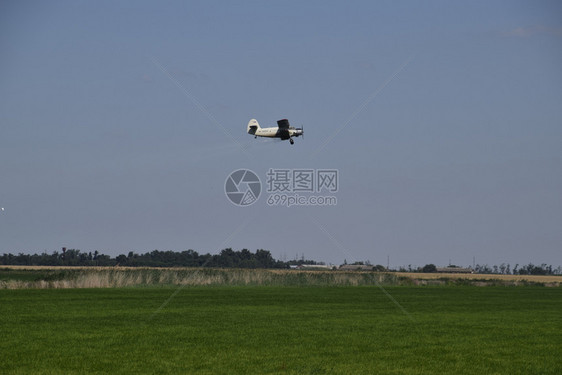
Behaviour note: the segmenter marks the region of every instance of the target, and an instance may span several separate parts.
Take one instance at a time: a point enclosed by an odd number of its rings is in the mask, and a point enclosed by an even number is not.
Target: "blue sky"
[[[393,265],[458,264],[541,263],[562,265],[562,5],[556,1],[408,2],[354,2],[228,1],[148,2],[4,1],[0,6],[0,202],[0,253],[55,251],[63,246],[114,255],[155,250],[192,250],[215,253],[226,247],[270,250],[279,260],[300,257],[333,263],[361,261]],[[335,207],[268,207],[265,193],[253,206],[236,207],[224,195],[224,183],[230,172],[242,168],[254,170],[264,184],[268,169],[338,169],[340,181]],[[251,117],[265,126],[287,117],[294,126],[305,125],[306,137],[290,143],[255,140],[245,132]]]

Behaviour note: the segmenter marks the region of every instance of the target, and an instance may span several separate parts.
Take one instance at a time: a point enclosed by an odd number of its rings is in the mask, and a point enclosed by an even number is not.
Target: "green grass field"
[[[85,289],[44,289],[0,290],[0,374],[114,374],[135,373],[158,374],[194,373],[203,374],[374,374],[562,374],[562,289],[541,287],[483,287],[461,286],[417,287],[386,287],[387,294],[376,286],[346,287],[275,287],[267,286],[225,287],[168,287]]]

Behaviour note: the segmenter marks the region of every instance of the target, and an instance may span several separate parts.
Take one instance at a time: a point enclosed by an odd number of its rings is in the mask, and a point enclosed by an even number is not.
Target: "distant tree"
[[[475,271],[476,273],[485,274],[490,274],[492,273],[492,269],[486,264],[485,265],[481,265],[477,264],[475,267]]]
[[[520,271],[520,275],[522,270],[524,273],[522,274],[538,275],[544,275],[548,274],[548,269],[546,264],[542,264],[541,266],[536,266],[531,263],[530,263],[526,266],[521,268]]]
[[[97,264],[100,266],[113,266],[116,264],[116,260],[111,258],[110,256],[101,254],[97,258]]]
[[[124,254],[120,254],[120,255],[116,257],[116,259],[117,263],[121,266],[123,266],[127,265],[128,259]]]
[[[260,267],[265,268],[273,268],[275,265],[275,261],[269,251],[261,249],[257,250],[255,256],[258,263]],[[302,261],[304,262],[304,253]]]
[[[422,268],[422,272],[427,273],[432,273],[437,272],[437,269],[435,265],[433,264],[427,264]]]

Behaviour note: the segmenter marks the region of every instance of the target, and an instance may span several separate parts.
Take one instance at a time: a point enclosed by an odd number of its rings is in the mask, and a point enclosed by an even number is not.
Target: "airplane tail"
[[[248,124],[247,129],[248,134],[250,134],[254,135],[259,128],[260,130],[260,127],[258,121],[255,119],[251,119]]]

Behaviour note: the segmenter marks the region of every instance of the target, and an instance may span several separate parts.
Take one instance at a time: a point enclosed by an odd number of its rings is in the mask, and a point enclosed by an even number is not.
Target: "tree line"
[[[548,265],[544,263],[539,266],[531,263],[523,265],[516,264],[512,269],[509,263],[503,263],[497,267],[497,265],[489,266],[486,264],[482,265],[478,264],[470,268],[474,273],[483,274],[493,274],[516,275],[562,275],[562,266],[555,268],[551,265]],[[427,264],[423,267],[421,267],[414,270],[410,268],[410,272],[422,272],[427,273],[438,272],[437,267],[433,264]],[[455,265],[451,265],[447,268],[459,268]],[[408,271],[404,268],[401,268],[400,271]]]
[[[519,275],[562,275],[562,267],[559,266],[555,268],[554,266],[545,264],[537,265],[530,263],[526,265],[515,264],[512,270],[509,263],[507,264],[503,263],[497,267],[497,265],[489,266],[487,264],[483,265],[479,265],[477,264],[474,268],[475,273],[490,274],[508,274]]]
[[[318,265],[324,263],[304,259],[304,254],[301,259],[282,261],[274,259],[269,250],[259,249],[254,252],[244,249],[237,251],[227,247],[218,254],[201,254],[191,249],[182,252],[156,250],[142,254],[131,252],[113,257],[97,252],[83,252],[77,249],[65,249],[61,252],[57,251],[50,253],[44,252],[40,254],[17,254],[5,253],[0,256],[0,265],[39,266],[115,266],[138,267],[204,267],[227,268],[253,268],[286,269],[292,266],[307,265]],[[492,266],[476,264],[472,269],[473,273],[486,274],[541,275],[562,275],[562,267],[555,267],[546,264],[536,265],[532,264],[511,266],[510,264],[503,263],[498,266]],[[437,267],[433,264],[427,264],[422,267],[399,267],[398,272],[437,272]],[[356,262],[352,264],[372,266],[373,271],[396,271],[379,265],[373,266],[368,262]],[[451,265],[447,267],[457,267]]]
[[[244,249],[237,251],[227,247],[218,254],[201,254],[193,250],[180,251],[182,252],[156,250],[142,254],[131,252],[113,257],[97,252],[82,252],[77,249],[65,249],[61,252],[55,251],[50,254],[46,252],[39,254],[28,254],[20,253],[16,255],[11,253],[0,255],[0,265],[41,266],[116,266],[139,267],[208,267],[231,268],[288,268],[292,265],[309,264],[316,264],[316,262],[302,259],[285,262],[274,259],[269,250],[259,249],[254,252]]]

